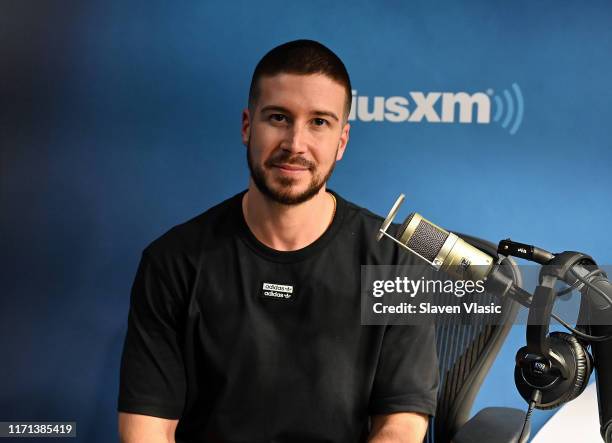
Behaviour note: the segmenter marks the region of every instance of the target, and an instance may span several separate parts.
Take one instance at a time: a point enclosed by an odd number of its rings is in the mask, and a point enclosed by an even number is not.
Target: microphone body
[[[425,219],[417,213],[411,213],[400,229],[398,240],[438,269],[446,272],[458,278],[464,278],[470,280],[484,280],[491,271],[494,261],[492,257],[461,239],[456,235],[445,230]]]
[[[501,297],[508,296],[525,306],[529,306],[531,295],[515,284],[512,279],[503,273],[493,257],[468,243],[453,233],[449,232],[427,220],[417,213],[411,213],[400,228],[395,238],[386,233],[404,198],[403,193],[395,203],[381,227],[378,239],[385,235],[427,262],[437,270],[442,271],[457,279],[475,281],[480,280],[485,282],[485,290]]]

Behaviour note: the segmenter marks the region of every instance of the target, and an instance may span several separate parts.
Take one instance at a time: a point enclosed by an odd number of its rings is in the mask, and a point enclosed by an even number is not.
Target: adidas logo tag
[[[286,285],[271,283],[263,282],[261,292],[261,296],[269,299],[286,300],[291,299],[294,295],[294,287],[291,285]]]

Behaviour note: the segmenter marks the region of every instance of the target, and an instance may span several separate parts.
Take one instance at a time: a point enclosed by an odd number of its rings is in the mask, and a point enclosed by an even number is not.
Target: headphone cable
[[[529,434],[527,430],[531,415],[536,404],[540,402],[542,397],[542,392],[536,389],[532,393],[530,400],[528,404],[528,408],[520,435],[517,443],[523,443],[524,439],[528,438]]]

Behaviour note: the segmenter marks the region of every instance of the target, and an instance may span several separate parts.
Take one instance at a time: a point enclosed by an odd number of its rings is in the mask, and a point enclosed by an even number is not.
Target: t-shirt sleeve
[[[435,415],[436,404],[439,376],[435,337],[435,327],[431,325],[393,325],[386,328],[372,392],[369,411],[371,415],[401,412],[416,412],[431,415]]]
[[[142,256],[132,288],[127,332],[121,361],[118,411],[154,416],[169,419],[177,419],[181,416],[185,399],[186,385],[184,364],[180,344],[180,330],[182,314],[181,304],[176,290],[173,289],[163,271],[146,249]]]

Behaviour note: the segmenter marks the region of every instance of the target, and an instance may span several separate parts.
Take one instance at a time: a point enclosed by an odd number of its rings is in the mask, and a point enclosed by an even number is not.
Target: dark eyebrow
[[[261,113],[270,112],[280,112],[286,114],[291,114],[289,110],[283,107],[275,105],[268,105],[263,107],[260,111]]]
[[[268,105],[263,107],[260,111],[261,113],[270,112],[279,112],[291,115],[291,113],[288,109],[281,106],[275,105]],[[332,112],[319,110],[320,111],[313,111],[312,114],[319,116],[326,116],[331,118],[339,122],[338,116]]]
[[[313,114],[320,116],[327,116],[337,121],[339,121],[339,119],[334,113],[327,111],[314,111]]]

